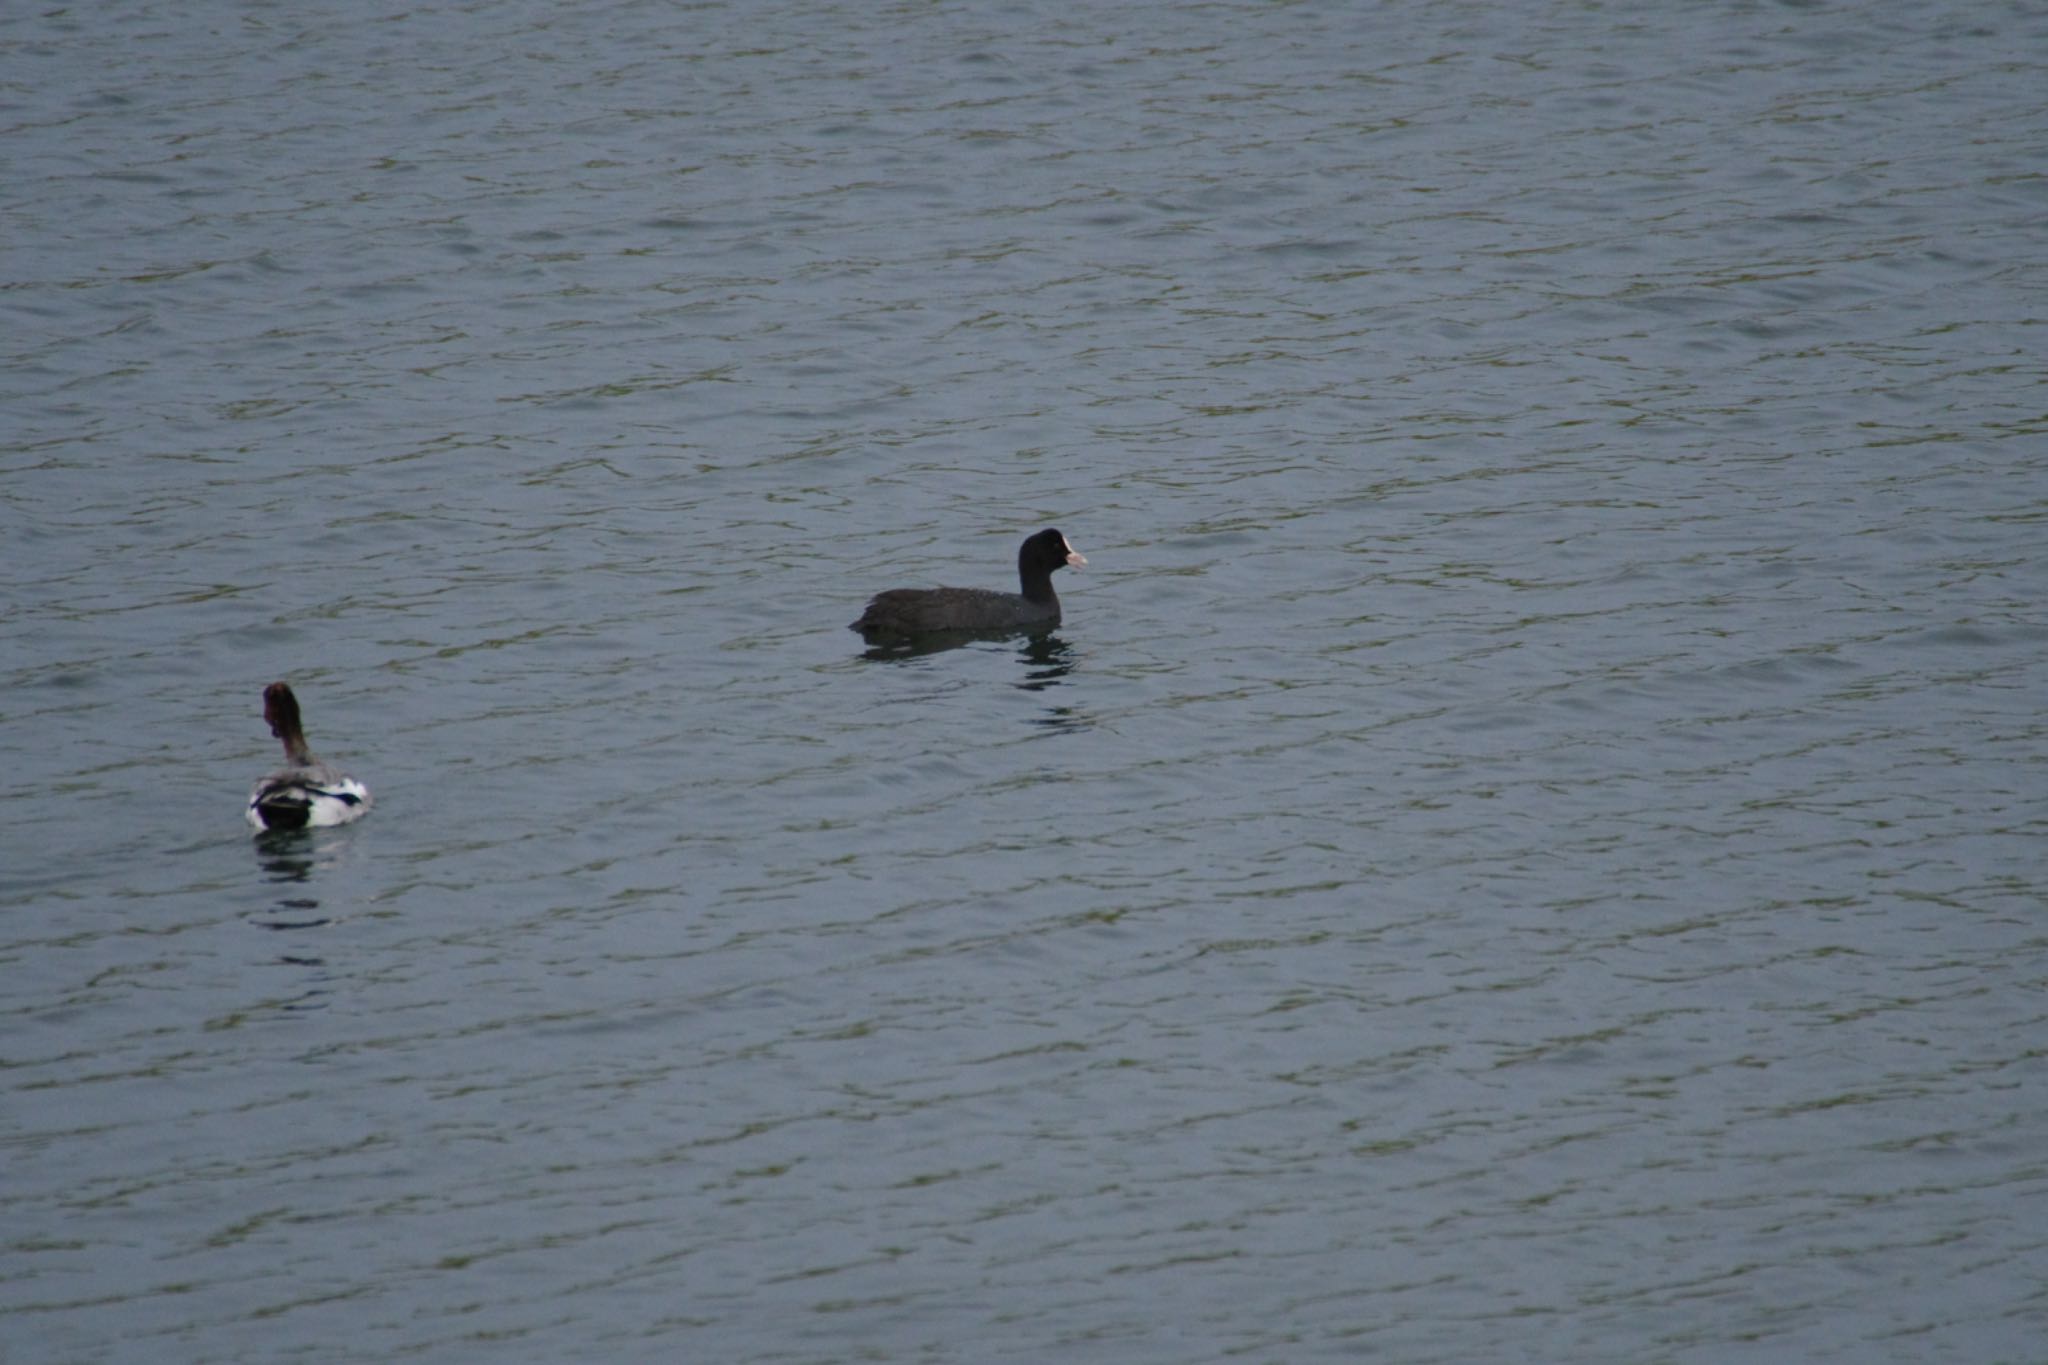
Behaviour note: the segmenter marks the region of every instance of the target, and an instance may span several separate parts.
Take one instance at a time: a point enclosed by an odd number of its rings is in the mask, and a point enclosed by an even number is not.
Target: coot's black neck
[[[1052,569],[1041,564],[1035,564],[1020,556],[1019,570],[1022,593],[1026,600],[1039,605],[1056,603],[1057,599],[1052,584]]]

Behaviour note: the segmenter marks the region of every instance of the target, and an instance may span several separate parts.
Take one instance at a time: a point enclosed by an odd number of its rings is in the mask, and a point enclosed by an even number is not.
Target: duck
[[[1061,605],[1052,585],[1052,573],[1063,567],[1083,567],[1087,562],[1058,529],[1048,528],[1025,539],[1018,552],[1019,593],[953,587],[888,589],[875,595],[851,628],[869,639],[905,638],[944,633],[991,633],[1049,629],[1061,623]]]
[[[265,720],[285,749],[285,766],[261,778],[251,792],[246,813],[248,822],[258,830],[287,831],[344,824],[363,816],[373,803],[366,785],[317,759],[309,750],[303,732],[299,704],[289,684],[281,681],[269,684],[263,692]]]

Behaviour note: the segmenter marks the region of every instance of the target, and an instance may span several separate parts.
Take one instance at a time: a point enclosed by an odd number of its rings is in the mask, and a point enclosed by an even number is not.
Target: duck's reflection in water
[[[262,928],[283,933],[302,933],[324,929],[335,922],[335,916],[322,910],[322,900],[310,893],[316,878],[341,860],[352,837],[319,831],[262,832],[252,841],[263,878],[283,891],[270,909],[252,916],[250,922]],[[296,993],[265,1000],[267,1008],[288,1014],[325,1008],[334,982],[325,957],[309,950],[313,941],[293,941],[291,951],[281,952],[276,961],[303,974]]]

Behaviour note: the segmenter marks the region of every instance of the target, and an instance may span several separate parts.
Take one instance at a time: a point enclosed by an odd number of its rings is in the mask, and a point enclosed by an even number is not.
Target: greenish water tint
[[[2026,7],[1246,6],[1085,13],[1063,8],[504,4],[452,8],[38,10],[0,16],[7,247],[0,301],[0,681],[1,1354],[7,1359],[1230,1360],[2023,1361],[2039,1355],[2043,1076],[2048,466],[2041,346],[2048,19]],[[1019,535],[1053,524],[1087,552],[1056,634],[872,657],[843,627],[875,589],[926,582],[1007,587]],[[249,839],[240,804],[273,755],[259,693],[279,676],[299,689],[311,742],[377,793],[367,821],[313,837]]]

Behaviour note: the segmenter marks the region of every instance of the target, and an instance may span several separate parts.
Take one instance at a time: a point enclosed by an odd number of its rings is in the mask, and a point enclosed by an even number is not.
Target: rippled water
[[[841,6],[136,6],[0,14],[0,538],[6,545],[0,811],[0,1353],[11,1361],[364,1359],[2024,1361],[2040,1358],[2048,808],[2048,395],[2042,363],[2048,19],[2036,6],[1586,5]],[[937,582],[1006,587],[1019,538],[1050,523],[1088,555],[1056,635],[874,657],[844,627],[876,588]],[[298,686],[314,747],[370,782],[378,809],[344,831],[250,840],[240,801],[273,757],[259,691],[277,676]]]

